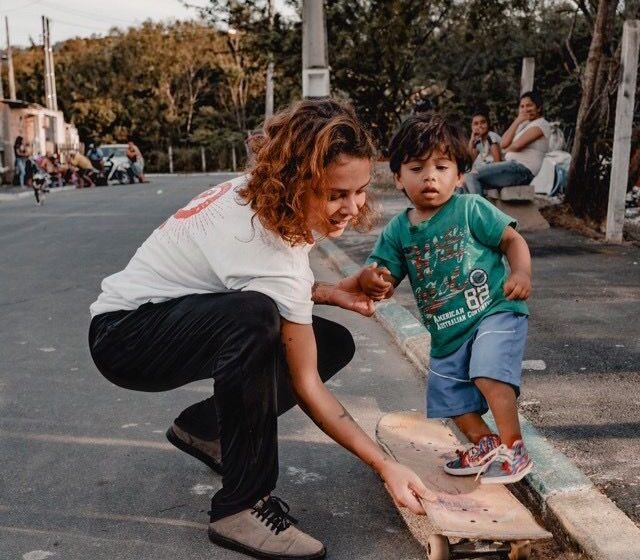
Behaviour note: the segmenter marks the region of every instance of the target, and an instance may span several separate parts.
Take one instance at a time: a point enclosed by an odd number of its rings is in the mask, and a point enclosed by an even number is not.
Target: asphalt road
[[[0,559],[135,560],[245,558],[210,544],[206,536],[207,510],[211,494],[221,483],[206,467],[166,443],[163,433],[182,408],[210,394],[210,383],[199,382],[171,392],[150,394],[122,390],[106,382],[93,366],[87,349],[88,307],[97,295],[102,278],[121,269],[148,234],[194,195],[224,176],[188,178],[154,178],[152,184],[71,191],[50,196],[43,207],[34,207],[31,197],[0,204],[1,335],[0,343]],[[332,559],[421,559],[425,553],[412,539],[375,474],[327,438],[296,408],[280,419],[280,481],[276,494],[288,501],[302,529],[323,540]],[[356,338],[357,352],[353,362],[330,382],[330,386],[362,426],[372,435],[378,417],[384,412],[400,409],[423,409],[424,379],[404,358],[377,322],[333,308],[318,308],[319,313],[346,324]],[[318,279],[336,279],[327,262],[314,252],[312,262]],[[537,550],[535,558],[575,558],[552,544]]]
[[[530,321],[520,406],[525,415],[636,523],[640,527],[640,247],[629,245],[609,245],[558,229],[523,234],[530,246],[533,262],[533,294],[529,301]],[[378,226],[367,235],[348,231],[335,242],[358,264],[365,261],[381,228],[392,216],[406,208],[408,202],[399,191],[383,190],[375,193],[377,205],[383,216]],[[405,280],[396,292],[395,298],[418,318],[419,316],[409,285]]]

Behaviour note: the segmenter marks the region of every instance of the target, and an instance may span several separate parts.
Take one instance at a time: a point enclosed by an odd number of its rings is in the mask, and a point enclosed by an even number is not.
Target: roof
[[[46,108],[36,103],[33,103],[21,100],[15,100],[4,98],[5,99],[0,99],[0,103],[1,102],[7,105],[12,108],[34,108],[43,109]]]

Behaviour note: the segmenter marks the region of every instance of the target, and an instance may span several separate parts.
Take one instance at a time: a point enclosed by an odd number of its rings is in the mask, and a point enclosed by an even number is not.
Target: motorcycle
[[[121,163],[117,163],[113,161],[113,153],[104,160],[102,168],[98,173],[96,184],[100,186],[105,186],[113,183],[117,183],[123,185],[129,183],[129,176],[127,166]]]

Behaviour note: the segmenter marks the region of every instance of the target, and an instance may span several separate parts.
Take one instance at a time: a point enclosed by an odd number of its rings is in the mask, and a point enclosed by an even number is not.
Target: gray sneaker
[[[294,527],[295,519],[288,514],[289,506],[279,498],[267,495],[251,508],[210,523],[208,532],[211,541],[223,547],[238,551],[259,558],[282,560],[311,560],[325,558],[326,551],[322,543]]]
[[[189,454],[203,462],[218,474],[223,475],[222,463],[221,448],[219,439],[211,441],[201,439],[194,436],[181,429],[175,423],[166,431],[166,436],[169,442],[179,449]]]

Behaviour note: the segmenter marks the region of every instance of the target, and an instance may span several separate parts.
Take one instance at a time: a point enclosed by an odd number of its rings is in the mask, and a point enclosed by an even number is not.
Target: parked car
[[[115,165],[123,164],[128,165],[129,161],[126,155],[127,149],[127,144],[104,144],[99,146],[99,149],[102,150],[104,158],[106,159],[112,156],[111,158]]]

